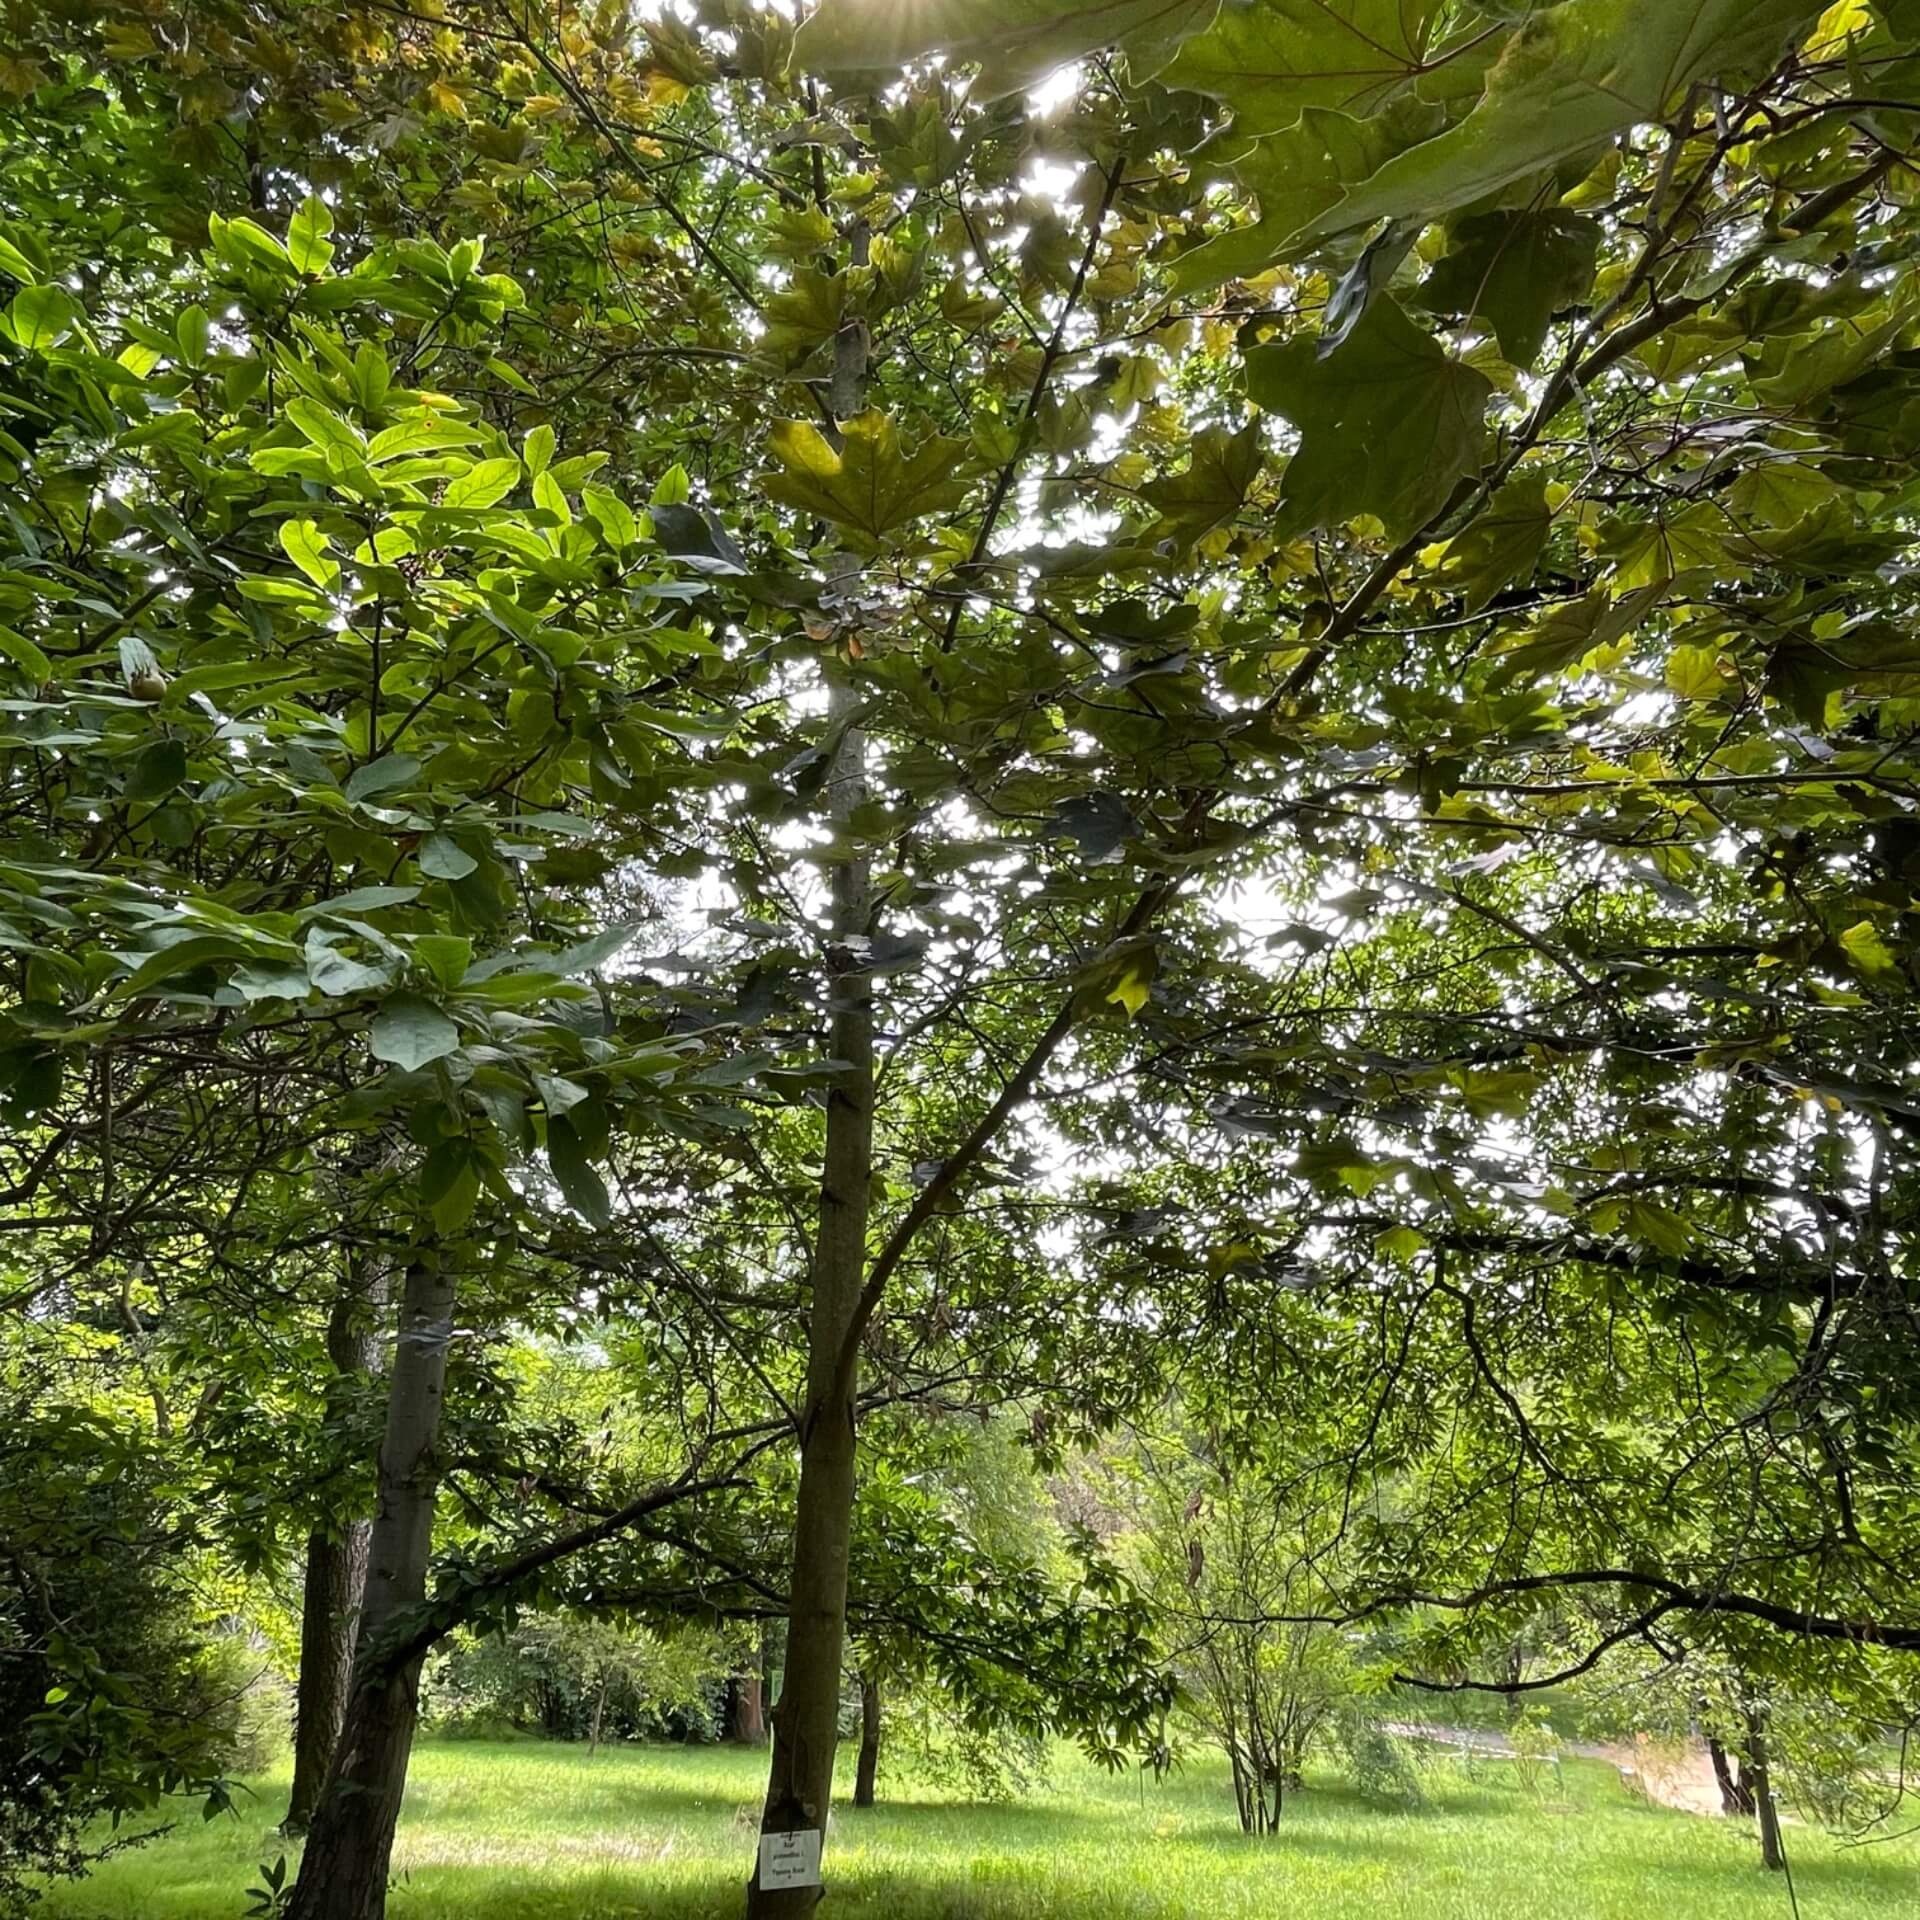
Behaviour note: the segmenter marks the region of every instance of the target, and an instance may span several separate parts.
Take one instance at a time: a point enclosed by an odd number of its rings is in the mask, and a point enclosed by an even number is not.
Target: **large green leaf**
[[[11,335],[20,346],[32,349],[46,349],[58,344],[71,330],[82,314],[79,303],[65,288],[49,284],[25,285],[17,292],[8,310]]]
[[[1327,234],[1389,218],[1436,217],[1597,145],[1623,129],[1661,118],[1688,84],[1774,58],[1793,34],[1823,11],[1806,0],[1565,0],[1565,4],[1529,13],[1489,71],[1481,100],[1459,125],[1390,162],[1311,224],[1309,234]]]
[[[445,1012],[422,996],[404,991],[388,998],[375,1016],[369,1031],[369,1044],[374,1057],[408,1070],[416,1070],[456,1050],[460,1043],[459,1030]]]
[[[279,530],[280,543],[287,554],[314,585],[324,591],[330,589],[340,576],[340,565],[331,556],[327,539],[312,520],[302,519],[283,522]]]
[[[1379,297],[1336,351],[1322,361],[1311,340],[1297,339],[1253,349],[1246,357],[1248,393],[1259,405],[1284,415],[1300,430],[1300,445],[1284,472],[1282,520],[1289,530],[1333,526],[1361,514],[1375,514],[1395,537],[1418,528],[1441,506],[1459,478],[1477,469],[1484,436],[1482,414],[1492,386],[1483,376],[1451,359],[1433,338],[1413,325],[1390,298]]]
[[[1437,553],[1429,554],[1441,579],[1462,592],[1467,612],[1478,611],[1504,588],[1531,573],[1546,542],[1553,516],[1546,495],[1546,481],[1538,475],[1522,475],[1501,488],[1478,515]]]
[[[1477,321],[1492,329],[1508,362],[1529,368],[1540,351],[1553,313],[1578,302],[1592,288],[1602,228],[1596,219],[1559,209],[1526,209],[1470,216],[1454,225],[1449,250],[1417,290],[1415,302],[1429,311]]]
[[[766,492],[783,502],[817,514],[872,540],[913,520],[956,504],[966,494],[965,482],[954,477],[956,465],[966,451],[964,442],[941,436],[929,437],[910,453],[903,450],[891,418],[871,410],[843,424],[843,447],[837,451],[815,427],[798,421],[778,422],[770,434],[770,447],[782,470],[766,481]]]
[[[481,460],[466,472],[448,483],[442,504],[453,509],[482,509],[494,506],[510,492],[519,481],[520,461],[509,456]]]
[[[1396,101],[1376,115],[1360,120],[1329,108],[1309,107],[1295,127],[1253,142],[1230,165],[1236,180],[1257,197],[1259,213],[1256,223],[1222,234],[1176,259],[1173,269],[1174,284],[1182,291],[1201,290],[1229,279],[1250,277],[1284,258],[1296,236],[1351,188],[1372,175],[1392,157],[1429,138],[1445,124],[1441,109],[1409,98]]]
[[[549,1119],[547,1131],[547,1155],[549,1166],[569,1205],[592,1224],[605,1227],[611,1219],[611,1200],[605,1181],[592,1163],[586,1143],[570,1121],[555,1115]]]
[[[1186,469],[1143,488],[1144,498],[1163,516],[1156,534],[1169,531],[1187,546],[1238,511],[1261,465],[1262,453],[1259,422],[1251,422],[1239,432],[1230,434],[1224,428],[1205,428],[1194,437],[1192,456]]]
[[[334,224],[332,210],[317,195],[308,195],[290,221],[286,244],[288,254],[294,266],[302,273],[316,275],[324,273],[332,262],[336,248],[330,238]]]
[[[1422,70],[1440,0],[1247,0],[1229,0],[1207,30],[1186,40],[1170,63],[1155,76],[1163,85],[1206,93],[1231,105],[1238,131],[1264,134],[1294,125],[1304,108],[1318,106],[1365,116]]]
[[[938,51],[954,62],[980,64],[979,92],[983,99],[1013,91],[1085,54],[1113,46],[1161,48],[1204,26],[1220,0],[1069,0],[1069,4],[1047,4],[1040,0],[825,0],[797,34],[796,64],[814,73],[892,77],[908,64]]]

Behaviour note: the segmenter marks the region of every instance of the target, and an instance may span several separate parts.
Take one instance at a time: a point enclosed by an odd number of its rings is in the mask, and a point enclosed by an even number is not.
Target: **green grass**
[[[1762,1871],[1744,1826],[1652,1808],[1629,1800],[1604,1764],[1568,1762],[1563,1804],[1541,1808],[1508,1780],[1435,1775],[1426,1811],[1384,1812],[1327,1783],[1290,1802],[1278,1837],[1257,1841],[1238,1834],[1220,1767],[1203,1759],[1165,1784],[1104,1775],[1063,1753],[1050,1792],[1013,1807],[966,1804],[928,1789],[895,1790],[877,1811],[838,1813],[828,1849],[829,1912],[846,1920],[1425,1920],[1789,1920],[1787,1887]],[[601,1751],[536,1743],[427,1741],[416,1753],[399,1841],[390,1920],[734,1920],[753,1847],[764,1755],[734,1750],[656,1748]],[[259,1780],[240,1818],[204,1823],[191,1810],[174,1833],[105,1865],[89,1882],[49,1892],[45,1920],[237,1920],[255,1863],[274,1857],[286,1789],[285,1769]],[[1802,1920],[1920,1920],[1920,1839],[1846,1850],[1810,1828],[1789,1828]]]

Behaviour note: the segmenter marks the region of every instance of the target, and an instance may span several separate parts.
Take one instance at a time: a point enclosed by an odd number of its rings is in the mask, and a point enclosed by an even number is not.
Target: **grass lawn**
[[[1165,1784],[1105,1776],[1063,1752],[1049,1793],[1013,1807],[960,1803],[930,1790],[896,1790],[879,1810],[838,1813],[828,1849],[829,1912],[850,1920],[1532,1920],[1790,1920],[1787,1886],[1762,1871],[1744,1826],[1657,1809],[1628,1799],[1608,1766],[1568,1761],[1563,1804],[1541,1808],[1510,1782],[1436,1774],[1424,1812],[1383,1812],[1328,1784],[1291,1801],[1279,1837],[1253,1841],[1237,1833],[1222,1770],[1203,1759]],[[585,1749],[536,1743],[427,1742],[416,1751],[398,1846],[392,1920],[737,1920],[765,1767],[761,1753],[713,1749]],[[278,1853],[286,1769],[261,1779],[241,1816],[204,1824],[191,1809],[176,1832],[104,1866],[90,1882],[49,1892],[44,1920],[238,1920],[254,1866]],[[1788,1831],[1801,1920],[1920,1920],[1920,1838],[1846,1851],[1810,1828]]]

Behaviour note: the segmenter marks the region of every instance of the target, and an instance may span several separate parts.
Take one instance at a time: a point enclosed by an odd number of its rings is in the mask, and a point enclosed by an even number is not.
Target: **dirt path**
[[[1641,1736],[1628,1743],[1565,1742],[1560,1752],[1607,1762],[1619,1772],[1623,1791],[1641,1795],[1658,1804],[1706,1816],[1722,1816],[1720,1789],[1703,1741],[1657,1742]],[[1460,1729],[1418,1722],[1389,1722],[1385,1730],[1406,1738],[1419,1739],[1482,1758],[1511,1760],[1516,1754],[1510,1739],[1498,1731]]]

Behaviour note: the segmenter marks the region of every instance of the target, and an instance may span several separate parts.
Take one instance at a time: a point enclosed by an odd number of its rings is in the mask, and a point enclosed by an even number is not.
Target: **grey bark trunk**
[[[833,987],[832,1054],[850,1069],[834,1082],[828,1105],[825,1161],[813,1271],[807,1398],[803,1421],[784,1682],[773,1717],[773,1750],[762,1834],[826,1829],[837,1741],[855,1463],[854,1374],[838,1364],[865,1277],[873,1133],[873,1037],[870,984],[859,953],[845,944],[867,933],[870,910],[868,860],[859,854],[834,869],[832,927],[837,958]],[[856,729],[843,737],[833,780],[832,815],[842,830],[865,795],[865,743]],[[757,1859],[746,1902],[749,1920],[791,1920],[817,1906],[821,1887],[763,1887]],[[835,717],[844,717],[856,696],[835,688]]]
[[[872,1808],[876,1802],[877,1765],[880,1751],[882,1727],[882,1700],[878,1681],[870,1669],[862,1672],[860,1680],[861,1714],[861,1733],[853,1804],[857,1808]]]
[[[1771,1772],[1767,1741],[1767,1721],[1764,1712],[1750,1711],[1747,1716],[1746,1752],[1741,1784],[1750,1791],[1757,1818],[1763,1867],[1769,1871],[1782,1871],[1785,1865],[1778,1813],[1771,1786]]]
[[[344,1722],[351,1685],[358,1615],[361,1607],[370,1545],[371,1521],[356,1517],[332,1533],[317,1529],[308,1537],[303,1587],[300,1661],[296,1690],[294,1773],[285,1831],[292,1836],[307,1830]],[[375,1314],[385,1301],[387,1275],[377,1260],[367,1256],[351,1267],[335,1296],[326,1332],[326,1348],[334,1371],[344,1382],[363,1379],[379,1370],[379,1342]]]
[[[392,1847],[417,1717],[421,1654],[395,1664],[381,1658],[382,1643],[404,1613],[425,1600],[438,1476],[435,1448],[440,1427],[455,1293],[454,1280],[435,1256],[417,1257],[406,1274],[378,1475],[379,1502],[372,1530],[353,1687],[340,1740],[314,1815],[300,1872],[288,1909],[289,1920],[383,1920]]]

